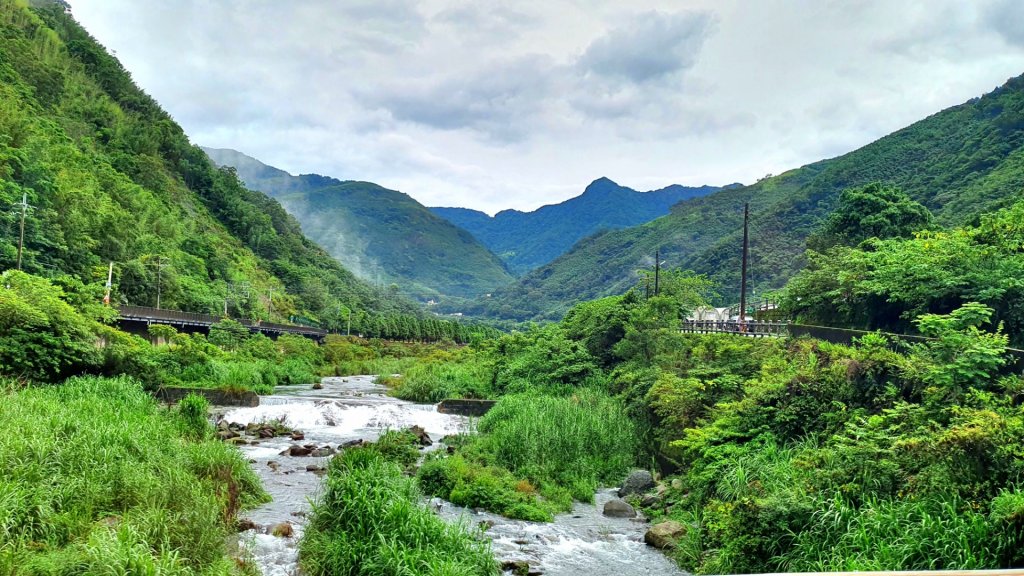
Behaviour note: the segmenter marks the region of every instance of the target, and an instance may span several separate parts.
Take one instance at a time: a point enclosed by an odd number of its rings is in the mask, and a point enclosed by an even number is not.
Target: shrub
[[[368,448],[353,448],[332,459],[324,483],[324,492],[314,505],[314,510],[300,544],[300,560],[303,572],[312,576],[342,575],[367,576],[382,574],[429,574],[459,576],[497,575],[498,568],[487,542],[464,525],[447,523],[424,506],[414,480],[403,475],[400,465],[388,461],[376,450]]]
[[[89,574],[161,573],[175,575],[230,573],[232,563],[226,558],[225,541],[238,508],[265,500],[257,478],[237,450],[213,440],[195,441],[182,436],[182,418],[158,408],[156,402],[129,378],[106,379],[91,377],[70,379],[61,386],[0,392],[0,420],[6,424],[0,432],[0,573]]]
[[[103,358],[96,344],[98,324],[82,315],[64,300],[63,290],[44,279],[14,270],[9,270],[0,275],[0,373],[10,376],[52,381],[72,373],[99,366]]]

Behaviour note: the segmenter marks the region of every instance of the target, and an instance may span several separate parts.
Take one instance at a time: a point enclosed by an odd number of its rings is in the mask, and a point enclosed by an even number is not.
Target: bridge
[[[683,322],[680,328],[682,332],[703,334],[716,333],[724,333],[742,335],[750,337],[783,337],[789,335],[791,323],[785,322],[757,321],[747,321],[741,324],[738,320],[688,320]]]
[[[191,312],[136,306],[120,306],[118,323],[128,331],[140,332],[152,324],[163,324],[173,326],[182,330],[193,332],[200,331],[208,333],[210,326],[222,321],[224,317]],[[275,338],[282,334],[293,334],[319,340],[326,336],[327,330],[298,325],[253,321],[246,319],[234,319],[252,332],[264,334]]]

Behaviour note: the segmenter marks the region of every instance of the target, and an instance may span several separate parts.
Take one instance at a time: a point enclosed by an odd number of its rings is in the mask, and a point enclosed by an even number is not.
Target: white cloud
[[[73,14],[102,42],[114,51],[144,89],[158,99],[198,144],[235,148],[291,172],[316,172],[342,178],[368,180],[401,190],[427,204],[463,205],[493,212],[505,208],[529,209],[577,195],[593,179],[603,175],[640,190],[675,183],[694,185],[746,181],[849,151],[939,110],[981,94],[1024,71],[1024,3],[1012,0],[927,0],[842,2],[702,0],[638,0],[629,4],[607,0],[307,0],[301,3],[272,0],[179,0],[172,3],[149,0],[72,0]]]

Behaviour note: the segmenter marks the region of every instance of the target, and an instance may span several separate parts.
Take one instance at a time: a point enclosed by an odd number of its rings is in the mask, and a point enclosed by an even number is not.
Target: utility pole
[[[113,262],[110,262],[108,270],[108,276],[107,281],[105,287],[105,294],[103,302],[106,307],[110,305],[111,292],[112,286],[112,278]]]
[[[741,333],[746,331],[746,320],[745,322],[746,308],[747,274],[749,245],[748,238],[749,208],[749,203],[745,203],[744,208],[743,240],[742,253],[741,278],[740,310],[739,323]]]
[[[351,335],[351,318],[352,312],[351,308],[348,309],[347,322],[347,326],[346,335],[347,337]]]
[[[269,289],[268,298],[268,316],[273,314],[273,303],[272,299],[273,295],[273,289]]]
[[[26,216],[28,207],[27,198],[27,193],[23,193],[23,197],[21,207],[22,208],[20,222],[20,236],[17,257],[17,269],[22,270],[22,257],[24,240]]]
[[[656,249],[655,268],[655,278],[654,295],[658,297],[660,290],[659,285],[660,273],[660,247]]]
[[[161,305],[162,285],[162,270],[164,266],[163,259],[162,255],[158,255],[157,260],[158,279],[157,284],[157,290],[156,309],[160,309]]]

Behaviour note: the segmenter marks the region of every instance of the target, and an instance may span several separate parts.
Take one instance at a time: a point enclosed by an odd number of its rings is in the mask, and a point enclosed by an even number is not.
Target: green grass
[[[590,502],[598,486],[617,484],[635,463],[638,441],[634,425],[619,402],[598,391],[582,389],[572,396],[520,395],[504,396],[479,422],[479,450],[493,458],[494,463],[539,484],[550,483],[567,488],[575,499]]]
[[[493,367],[482,361],[480,355],[469,355],[439,358],[431,358],[415,363],[401,373],[401,377],[392,380],[392,395],[402,399],[417,402],[436,403],[448,398],[486,398],[492,395],[490,384],[493,378]]]
[[[859,507],[852,506],[844,498],[837,496],[830,500],[818,499],[818,510],[808,528],[799,535],[794,546],[779,562],[787,571],[870,571],[914,568],[944,570],[990,569],[1001,566],[1005,558],[1019,547],[1021,538],[1011,526],[1003,525],[972,509],[970,504],[955,497],[944,498],[938,497],[915,501],[871,501]]]
[[[349,449],[331,460],[324,484],[323,494],[314,505],[314,511],[300,544],[300,562],[304,573],[313,576],[366,576],[383,574],[465,576],[496,575],[498,570],[488,542],[463,525],[447,523],[421,504],[422,496],[413,479],[404,475],[399,464],[388,460],[381,452],[371,447]]]
[[[0,574],[232,574],[238,567],[226,556],[225,541],[237,510],[262,502],[265,497],[257,478],[236,450],[210,439],[210,430],[197,427],[195,406],[187,403],[182,416],[163,410],[129,378],[104,379],[74,378],[59,386],[18,390],[8,383],[0,396],[0,520]]]

